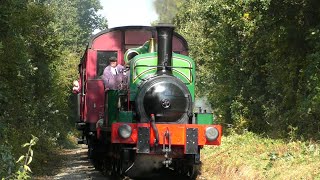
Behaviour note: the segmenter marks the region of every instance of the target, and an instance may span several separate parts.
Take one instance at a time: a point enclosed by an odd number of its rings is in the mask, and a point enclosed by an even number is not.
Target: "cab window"
[[[97,76],[101,76],[102,75],[105,68],[106,67],[109,65],[109,58],[113,56],[117,58],[117,51],[97,51],[97,73],[96,71]]]

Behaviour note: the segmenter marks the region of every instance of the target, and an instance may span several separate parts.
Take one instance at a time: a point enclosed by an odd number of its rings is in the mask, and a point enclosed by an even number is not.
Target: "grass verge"
[[[209,180],[214,179],[320,179],[320,144],[315,142],[307,142],[295,141],[287,142],[283,140],[276,140],[268,138],[263,138],[251,132],[247,132],[247,133],[240,135],[235,134],[223,137],[221,146],[216,147],[212,146],[207,146],[201,151],[202,163],[201,174],[198,179],[205,179]]]

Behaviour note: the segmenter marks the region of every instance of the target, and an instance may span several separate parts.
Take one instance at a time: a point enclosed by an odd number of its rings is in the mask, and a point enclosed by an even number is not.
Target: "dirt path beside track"
[[[98,171],[96,171],[92,164],[89,161],[87,157],[87,147],[84,145],[79,145],[78,148],[74,149],[64,149],[61,154],[62,158],[63,159],[62,164],[56,166],[56,168],[57,174],[56,174],[52,176],[46,176],[34,177],[34,179],[41,180],[103,180],[108,180],[109,178],[105,176],[104,176]]]

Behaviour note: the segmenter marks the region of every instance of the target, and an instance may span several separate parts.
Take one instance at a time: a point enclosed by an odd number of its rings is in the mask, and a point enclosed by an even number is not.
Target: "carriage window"
[[[102,75],[105,68],[106,67],[109,65],[109,58],[113,56],[117,58],[117,51],[97,51],[97,76],[101,76]]]

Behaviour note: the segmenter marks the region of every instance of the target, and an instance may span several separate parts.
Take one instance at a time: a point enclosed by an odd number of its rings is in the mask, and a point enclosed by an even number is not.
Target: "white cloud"
[[[108,26],[109,28],[121,26],[136,25],[145,25],[147,26],[152,24],[150,23],[156,20],[158,16],[155,11],[153,4],[154,0],[100,0],[101,4],[102,5],[104,9],[100,12],[98,12],[108,19]]]

